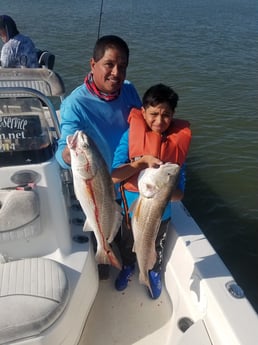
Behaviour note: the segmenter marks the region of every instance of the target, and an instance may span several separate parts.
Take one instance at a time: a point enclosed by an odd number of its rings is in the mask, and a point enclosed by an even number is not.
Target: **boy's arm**
[[[157,167],[163,163],[160,160],[150,155],[143,156],[136,160],[130,162],[129,157],[128,135],[129,131],[127,130],[122,136],[119,144],[114,154],[113,164],[112,166],[113,170],[111,175],[112,179],[115,184],[121,182],[142,170],[148,167]]]
[[[113,170],[111,176],[114,184],[115,183],[119,183],[123,181],[144,169],[150,167],[158,168],[160,165],[164,163],[157,158],[151,155],[145,155],[143,156],[137,160],[122,165],[118,167]]]

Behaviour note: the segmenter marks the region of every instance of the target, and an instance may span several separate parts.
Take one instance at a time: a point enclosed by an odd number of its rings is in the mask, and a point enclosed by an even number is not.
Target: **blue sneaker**
[[[123,266],[123,267],[118,276],[116,280],[115,281],[115,288],[119,291],[121,291],[127,288],[128,282],[130,278],[134,273],[135,267],[134,265],[130,266]]]
[[[150,272],[149,270],[149,279],[151,290],[150,292],[149,290],[150,295],[152,299],[156,299],[160,296],[162,289],[161,274],[160,272],[156,272],[151,270]]]

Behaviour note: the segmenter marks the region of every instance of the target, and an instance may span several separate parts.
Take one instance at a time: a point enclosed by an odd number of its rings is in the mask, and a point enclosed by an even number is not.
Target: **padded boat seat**
[[[0,241],[8,241],[18,239],[26,238],[34,236],[40,232],[40,223],[39,218],[40,212],[39,199],[37,193],[33,190],[26,191],[20,190],[0,190]]]
[[[55,61],[55,56],[51,53],[47,51],[40,51],[39,49],[38,54],[38,62],[40,67],[44,67],[53,70],[54,65]]]
[[[36,90],[40,92],[44,95],[48,97],[57,96],[63,96],[65,93],[65,88],[64,83],[62,79],[59,74],[49,69],[45,68],[0,68],[0,88],[12,87],[29,88]],[[0,93],[0,97],[6,98],[7,97],[15,97],[16,91],[14,95],[11,90],[11,93],[7,92],[8,93],[2,92]],[[28,97],[28,94],[24,93],[22,92],[18,94]]]
[[[37,336],[55,322],[62,312],[66,305],[68,298],[68,282],[65,274],[60,264],[50,259],[38,258],[30,258],[19,260],[0,264],[0,344],[4,344],[28,337]]]

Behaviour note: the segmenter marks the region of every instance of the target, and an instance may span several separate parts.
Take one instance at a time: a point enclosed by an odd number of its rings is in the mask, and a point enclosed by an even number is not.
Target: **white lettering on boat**
[[[28,123],[29,122],[25,119],[24,119],[17,117],[12,117],[9,116],[5,117],[0,117],[0,129],[3,128],[7,128],[17,130],[24,130],[26,127]]]

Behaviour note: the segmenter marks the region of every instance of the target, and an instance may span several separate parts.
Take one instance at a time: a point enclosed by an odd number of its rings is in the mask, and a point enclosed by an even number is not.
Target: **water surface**
[[[160,82],[166,83],[175,88],[180,98],[176,116],[190,120],[193,133],[193,138],[188,161],[188,175],[185,204],[212,244],[226,263],[236,280],[244,289],[247,296],[258,311],[258,176],[257,172],[258,162],[257,154],[258,132],[257,110],[258,106],[257,88],[258,82],[258,9],[256,0],[140,0],[104,0],[100,31],[101,35],[108,34],[118,34],[128,42],[131,54],[127,78],[134,82],[141,96],[150,85]],[[1,5],[1,11],[14,17],[21,32],[30,35],[40,49],[47,48],[56,55],[55,69],[63,77],[68,94],[73,88],[83,82],[84,77],[88,70],[92,49],[98,34],[101,1],[77,0],[72,1],[64,0],[24,1],[13,0]]]

